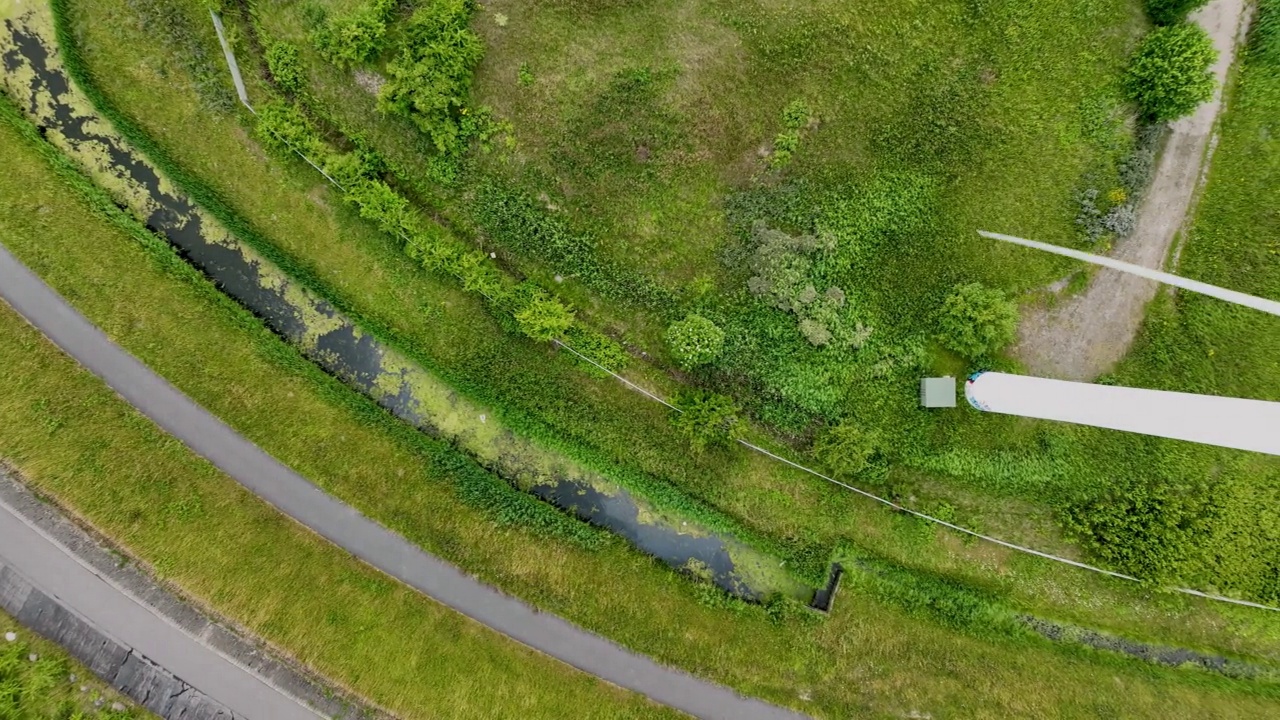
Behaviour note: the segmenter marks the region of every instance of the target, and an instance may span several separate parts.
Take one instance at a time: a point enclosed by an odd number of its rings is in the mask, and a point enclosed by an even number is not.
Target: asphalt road
[[[318,720],[322,716],[275,689],[257,676],[191,636],[96,573],[53,539],[28,523],[0,501],[0,559],[34,586],[119,643],[133,649],[180,678],[195,680],[192,685],[240,717],[264,720]]]
[[[360,514],[357,510],[333,498],[255,446],[120,348],[0,245],[0,296],[65,352],[102,379],[134,407],[256,495],[306,527],[374,567],[500,633],[592,675],[698,717],[732,720],[770,720],[804,716],[739,694],[730,689],[663,666],[555,616],[545,614],[482,583]],[[214,678],[171,670],[202,691]],[[112,632],[114,620],[108,613],[101,628]]]

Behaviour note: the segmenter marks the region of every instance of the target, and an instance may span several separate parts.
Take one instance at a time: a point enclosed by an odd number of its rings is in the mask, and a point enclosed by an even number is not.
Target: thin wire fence
[[[902,505],[831,477],[779,455],[739,437],[735,442],[746,448],[876,502],[918,518],[1009,549],[1107,576],[1134,582],[1142,582],[1139,578],[1027,547],[978,532]],[[579,351],[560,339],[552,339],[554,344],[619,381],[628,388],[678,413],[684,412],[680,408],[657,394],[637,384]],[[248,101],[235,59],[225,39],[219,18],[211,12],[217,32],[243,104],[253,115],[258,115]],[[1280,612],[1280,607],[1272,606],[1181,587],[1170,587],[1175,592],[1220,602],[1266,610]],[[330,176],[318,165],[292,144],[282,139],[288,147],[341,191],[345,193],[345,188]],[[401,230],[397,236],[407,244],[411,238]],[[482,295],[492,301],[492,297],[481,291]]]

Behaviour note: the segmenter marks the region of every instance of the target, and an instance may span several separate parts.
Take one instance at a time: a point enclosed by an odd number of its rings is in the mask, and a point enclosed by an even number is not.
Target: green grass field
[[[1018,557],[980,545],[969,546],[946,536],[924,542],[915,522],[884,513],[814,479],[785,471],[770,461],[742,452],[691,456],[667,428],[665,415],[617,384],[585,377],[577,368],[496,327],[477,303],[409,265],[389,241],[367,232],[304,165],[263,164],[261,153],[229,117],[207,114],[191,87],[162,79],[183,75],[167,50],[151,45],[123,11],[112,13],[104,5],[91,24],[83,25],[90,65],[111,68],[97,77],[113,98],[186,167],[194,168],[257,227],[269,229],[270,240],[335,289],[365,318],[389,331],[459,386],[497,398],[496,404],[527,411],[561,439],[578,440],[616,462],[646,470],[780,538],[797,537],[831,546],[845,539],[909,566],[937,571],[1007,596],[1023,609],[1142,637],[1211,648],[1223,641],[1222,626],[1242,623],[1250,629],[1229,641],[1233,652],[1269,652],[1277,632],[1267,617],[1204,607]],[[961,520],[998,534],[1069,554],[1072,550],[1055,531],[1053,508],[1044,506],[1048,490],[1059,491],[1035,463],[1044,430],[1032,424],[982,416],[972,433],[1012,445],[1008,453],[979,457],[976,470],[959,464],[942,467],[979,482],[944,481],[909,470],[900,471],[910,497],[928,510],[948,502]],[[429,293],[446,298],[428,314],[413,311],[422,305],[403,301]],[[128,56],[152,46],[146,62],[131,63]],[[668,387],[660,376],[645,376],[659,388]],[[1018,493],[1001,485],[1013,479]],[[966,456],[942,458],[962,464]],[[223,130],[207,133],[210,121]],[[112,36],[129,38],[127,42],[110,42]],[[72,4],[78,14],[92,9]]]
[[[770,623],[760,611],[715,609],[699,603],[696,588],[617,543],[591,554],[511,528],[496,530],[481,514],[459,507],[448,478],[436,477],[422,459],[425,449],[283,349],[268,334],[195,282],[166,279],[165,262],[122,239],[109,248],[67,242],[85,234],[71,224],[14,248],[126,346],[278,457],[397,530],[502,587],[648,654],[773,700],[798,705],[820,716],[905,714],[917,709],[977,716],[1161,715],[1170,703],[1222,717],[1265,711],[1274,701],[1241,684],[1183,672],[1159,670],[964,623],[948,616],[947,592],[925,591],[922,598],[869,583],[848,582],[833,617],[818,626]],[[612,382],[590,378],[565,359],[502,330],[481,305],[447,282],[429,277],[406,262],[395,245],[359,220],[304,166],[265,158],[235,115],[209,111],[211,90],[196,82],[174,45],[210,43],[210,28],[191,19],[196,36],[165,45],[138,28],[135,6],[73,3],[78,38],[102,88],[185,168],[214,187],[249,223],[373,324],[470,392],[484,392],[566,442],[663,478],[775,537],[834,544],[845,539],[905,565],[939,571],[995,596],[994,605],[1039,612],[1132,635],[1263,658],[1273,656],[1278,630],[1267,618],[1241,611],[1210,609],[960,542],[851,500],[826,486],[742,453],[690,457],[658,411]],[[999,431],[1013,459],[1004,466],[983,455],[977,469],[961,468],[970,485],[897,469],[921,503],[951,501],[963,519],[1006,534],[1064,548],[1042,499],[1044,484],[1027,483],[1027,446],[1057,442],[1039,429],[1004,425],[974,426],[973,434]],[[359,467],[340,447],[316,455],[314,438],[344,437],[382,459]],[[70,505],[93,502],[95,491],[61,475]],[[162,570],[178,561],[158,542],[140,555]],[[666,376],[638,366],[631,369],[664,391],[676,387]],[[121,306],[116,295],[121,286],[152,297]],[[138,528],[89,518],[114,536]],[[196,584],[216,583],[231,595],[232,583],[211,573]],[[403,468],[405,476],[382,477],[373,468]],[[360,105],[329,109],[359,119]],[[805,166],[803,145],[791,169]],[[840,148],[827,148],[821,156],[839,158]],[[186,286],[189,303],[172,300]],[[394,690],[367,690],[376,699]],[[508,28],[520,18],[511,8]]]
[[[155,718],[151,714],[134,706],[132,702],[104,684],[85,667],[73,659],[60,647],[26,630],[12,617],[0,611],[0,716],[18,718],[74,718],[82,720],[121,720]],[[3,638],[12,632],[17,638],[11,642]],[[111,709],[116,704],[123,706],[124,710]],[[95,703],[101,703],[101,708],[95,707]]]

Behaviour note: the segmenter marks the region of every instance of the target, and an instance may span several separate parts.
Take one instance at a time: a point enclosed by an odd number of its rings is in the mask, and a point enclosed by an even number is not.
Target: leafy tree
[[[406,29],[406,38],[400,54],[388,65],[389,80],[381,90],[379,102],[382,111],[405,115],[429,135],[440,153],[458,152],[462,143],[463,130],[458,118],[467,113],[466,105],[470,91],[473,69],[483,56],[483,46],[480,40],[468,27],[473,4],[472,0],[432,0],[415,12]]]
[[[1207,4],[1208,0],[1146,0],[1146,7],[1148,15],[1158,25],[1171,25],[1183,21],[1189,13],[1198,9]]]
[[[311,20],[321,22],[312,33],[311,38],[316,48],[327,61],[344,68],[370,61],[381,52],[385,38],[388,23],[395,8],[395,0],[372,0],[348,14],[321,20],[318,15]]]
[[[665,337],[671,353],[681,367],[688,369],[712,362],[719,357],[723,349],[725,334],[714,322],[696,314],[689,314],[685,319],[671,324],[668,328]]]
[[[539,291],[524,307],[515,313],[515,317],[522,331],[528,336],[541,341],[549,341],[560,336],[572,326],[574,321],[573,311],[560,301]]]
[[[938,338],[943,345],[971,359],[983,357],[995,353],[1014,339],[1018,320],[1017,305],[997,289],[989,288],[979,283],[969,283],[956,287],[945,301],[938,320],[941,331]]]
[[[818,437],[813,448],[814,454],[823,464],[837,475],[853,476],[867,468],[878,449],[878,439],[876,435],[847,421],[829,428]]]
[[[672,423],[690,442],[695,451],[700,452],[710,446],[725,445],[739,436],[741,424],[739,408],[731,398],[706,391],[697,390],[687,392],[678,398],[676,404],[680,411],[673,415]]]
[[[1167,122],[1192,113],[1197,106],[1211,98],[1215,84],[1210,68],[1217,58],[1217,54],[1207,33],[1197,25],[1181,23],[1155,29],[1145,38],[1131,60],[1125,81],[1127,92],[1140,106],[1144,114],[1158,122]]]

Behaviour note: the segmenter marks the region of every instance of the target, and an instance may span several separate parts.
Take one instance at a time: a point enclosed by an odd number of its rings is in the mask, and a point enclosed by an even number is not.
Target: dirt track
[[[1145,309],[1159,287],[1154,282],[1106,269],[1099,271],[1084,293],[1049,310],[1039,306],[1024,312],[1015,353],[1032,374],[1067,380],[1091,380],[1112,369],[1128,350],[1145,316]],[[1214,0],[1191,17],[1208,31],[1220,55],[1213,71],[1219,83],[1213,99],[1191,116],[1174,122],[1151,185],[1141,205],[1135,231],[1112,254],[1118,259],[1152,268],[1160,268],[1169,254],[1170,246],[1183,225],[1201,180],[1201,170],[1221,105],[1222,85],[1244,32],[1245,0]]]

